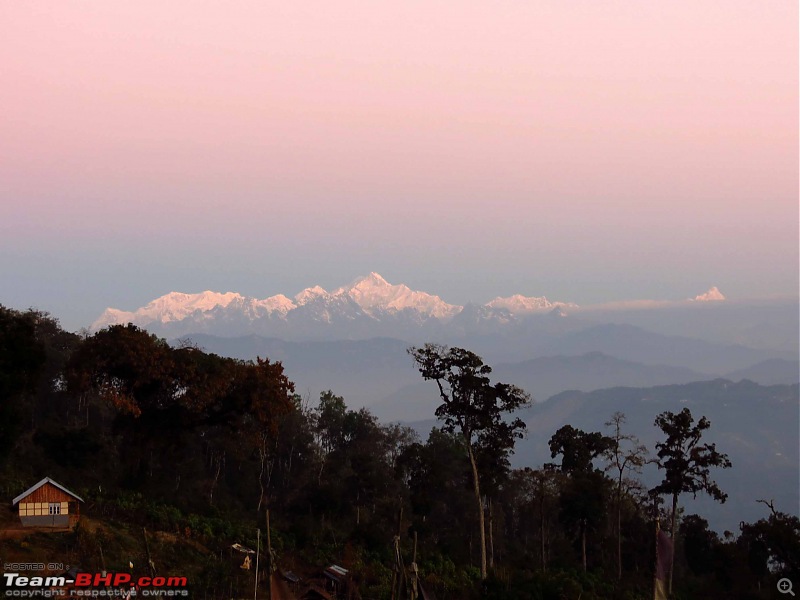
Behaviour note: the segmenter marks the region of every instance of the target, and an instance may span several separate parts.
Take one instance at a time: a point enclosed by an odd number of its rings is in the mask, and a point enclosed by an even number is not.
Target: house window
[[[57,515],[61,514],[61,504],[57,502],[55,503],[49,503],[49,514],[52,515]]]

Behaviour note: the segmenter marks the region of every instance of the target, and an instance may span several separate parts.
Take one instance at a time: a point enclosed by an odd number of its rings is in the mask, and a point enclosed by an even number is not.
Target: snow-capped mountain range
[[[377,273],[373,272],[331,292],[317,286],[306,288],[291,298],[281,294],[262,299],[247,296],[234,292],[223,293],[208,291],[193,294],[170,292],[133,311],[108,308],[90,327],[94,331],[116,324],[133,323],[160,335],[175,337],[196,333],[207,333],[224,336],[256,334],[293,339],[359,339],[380,336],[408,339],[418,333],[486,333],[518,325],[525,319],[539,315],[562,317],[579,308],[577,304],[551,301],[544,297],[528,297],[520,295],[498,297],[483,305],[462,305],[449,304],[436,295],[414,290],[403,284],[391,284]],[[696,301],[720,300],[725,298],[715,287],[707,293],[696,297]]]
[[[373,335],[386,335],[398,327],[444,326],[464,312],[464,306],[447,303],[436,295],[414,290],[403,284],[391,284],[377,273],[373,272],[331,292],[319,286],[306,288],[291,298],[281,294],[262,299],[245,296],[234,292],[223,293],[208,291],[193,294],[170,292],[131,312],[109,307],[91,326],[91,330],[98,330],[111,325],[132,323],[161,334],[178,335],[201,332],[234,335],[245,333],[282,334],[293,331],[292,337],[305,337],[304,331],[310,328],[337,329],[346,323],[348,329],[346,337],[360,337],[360,330],[369,329]],[[551,311],[578,308],[575,304],[549,301],[546,297],[529,297],[515,295],[507,298],[498,297],[479,308],[483,319],[496,319],[505,322],[515,317]]]

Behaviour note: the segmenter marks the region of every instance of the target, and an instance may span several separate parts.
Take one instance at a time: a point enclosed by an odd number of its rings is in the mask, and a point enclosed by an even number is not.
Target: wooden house
[[[53,527],[62,528],[73,527],[79,519],[80,514],[79,503],[84,501],[78,495],[51,479],[46,477],[30,488],[12,500],[12,505],[18,506],[18,512],[22,525],[26,527]]]

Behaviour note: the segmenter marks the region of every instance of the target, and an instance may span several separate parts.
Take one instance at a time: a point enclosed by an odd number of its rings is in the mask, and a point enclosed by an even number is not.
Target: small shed
[[[78,495],[48,477],[46,477],[30,488],[12,500],[12,505],[17,506],[21,522],[24,527],[54,527],[63,528],[75,526],[80,517],[79,503],[84,501]]]

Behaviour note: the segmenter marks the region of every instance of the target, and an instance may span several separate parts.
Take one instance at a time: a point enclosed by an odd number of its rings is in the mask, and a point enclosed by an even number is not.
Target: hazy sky
[[[669,2],[560,0],[267,2],[26,0],[0,2],[0,304],[47,309],[73,330],[92,321],[108,305],[131,310],[168,291],[232,290],[261,297],[317,284],[333,288],[371,270],[458,303],[518,293],[584,303],[633,298],[682,299],[716,285],[731,298],[798,294],[798,3],[794,0],[673,0]]]

